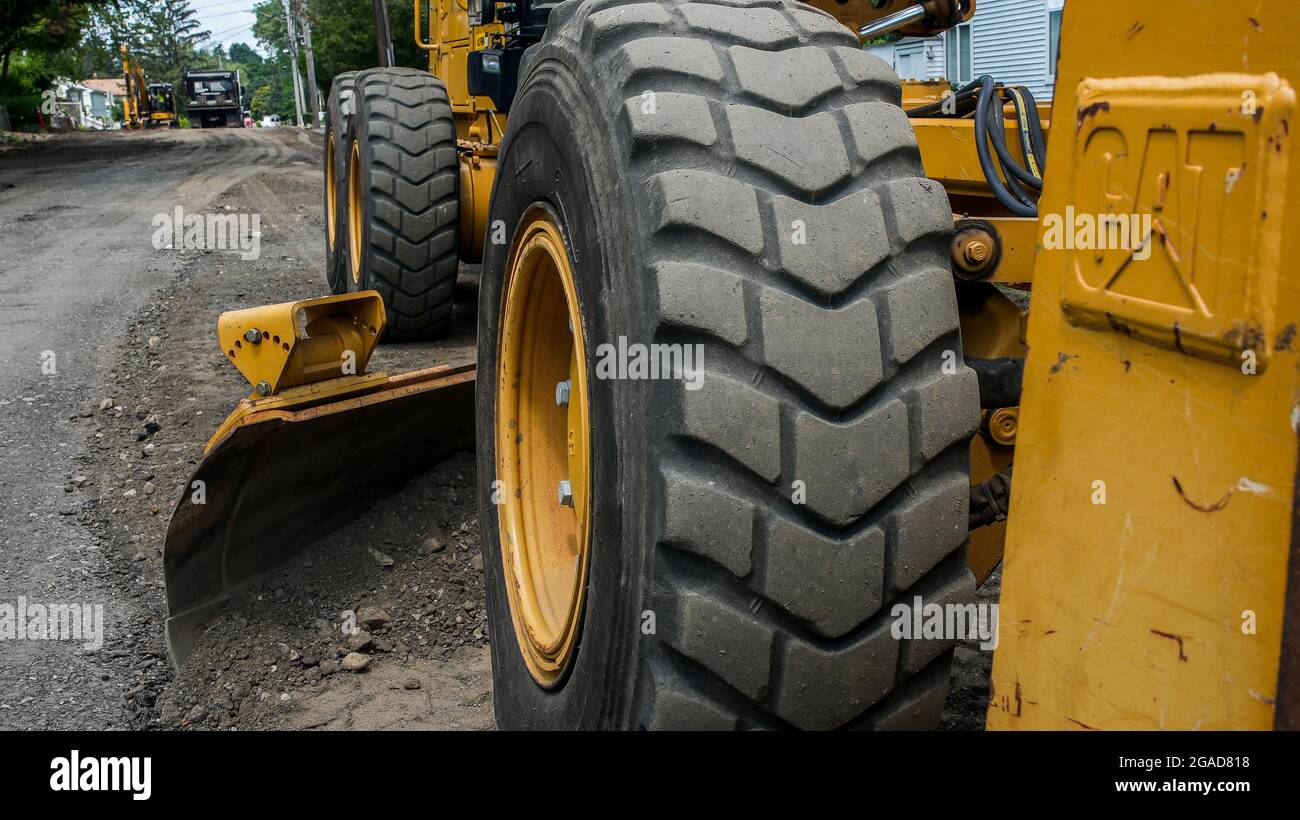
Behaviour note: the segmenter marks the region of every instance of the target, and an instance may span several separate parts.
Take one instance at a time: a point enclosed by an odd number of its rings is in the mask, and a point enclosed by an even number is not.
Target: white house
[[[1055,78],[1055,68],[1064,0],[977,0],[975,14],[971,21],[936,37],[924,38],[904,38],[886,45],[867,47],[868,51],[890,63],[901,78],[919,80],[946,79],[960,86],[985,73],[1000,82],[1027,86],[1039,102],[1050,101]]]

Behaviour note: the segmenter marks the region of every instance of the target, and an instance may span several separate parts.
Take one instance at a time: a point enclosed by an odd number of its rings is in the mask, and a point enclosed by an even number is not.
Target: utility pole
[[[394,54],[389,26],[386,0],[374,0],[374,12],[376,28],[376,39],[379,67],[390,67],[394,65]]]
[[[298,57],[296,36],[293,21],[293,17],[290,9],[289,0],[282,0],[283,7],[286,18],[287,33],[291,59],[292,76],[294,88],[294,96],[296,119],[296,124],[299,128],[303,127],[302,108],[303,110],[301,82],[298,71]]]
[[[305,3],[300,8],[302,12],[300,19],[302,23],[306,64],[306,75],[309,101],[312,114],[312,128],[318,127],[320,123],[319,103],[314,64],[314,58],[312,45],[310,19]]]

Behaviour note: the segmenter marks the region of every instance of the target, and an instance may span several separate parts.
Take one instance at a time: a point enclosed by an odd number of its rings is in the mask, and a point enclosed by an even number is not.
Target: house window
[[[1062,14],[1062,9],[1049,11],[1048,21],[1049,25],[1049,59],[1048,74],[1054,76],[1056,72],[1056,65],[1059,57],[1060,33]]]
[[[965,84],[973,80],[972,60],[971,27],[968,23],[951,30],[945,34],[945,67],[946,79],[959,84]]]

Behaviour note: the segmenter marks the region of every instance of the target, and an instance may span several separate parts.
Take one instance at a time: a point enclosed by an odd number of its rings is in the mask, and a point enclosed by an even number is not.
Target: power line
[[[228,38],[229,35],[245,30],[251,30],[253,24],[248,24],[217,33],[208,35],[207,39],[218,42]]]
[[[192,9],[199,12],[235,5],[252,5],[256,5],[259,0],[225,0],[225,2],[216,3],[208,6],[199,7],[197,6],[191,6]]]
[[[241,10],[240,11],[226,12],[219,14],[207,16],[202,18],[204,20],[210,20],[237,15],[250,14],[254,14],[254,12]]]

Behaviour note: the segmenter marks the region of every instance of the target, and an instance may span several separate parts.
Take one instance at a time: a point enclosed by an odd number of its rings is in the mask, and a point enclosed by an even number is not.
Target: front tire
[[[973,598],[974,581],[965,563],[969,441],[978,419],[977,383],[962,361],[948,247],[953,217],[942,186],[925,179],[896,76],[830,16],[789,0],[755,0],[746,8],[664,0],[625,5],[588,0],[555,7],[542,42],[529,51],[503,143],[489,224],[505,223],[514,234],[486,247],[480,287],[478,394],[480,509],[498,723],[502,728],[918,728],[938,725],[947,691],[954,640],[893,639],[890,609],[895,602],[960,603]],[[517,543],[503,544],[510,504],[536,510],[556,503],[555,488],[517,480],[509,438],[484,431],[514,430],[528,385],[502,363],[515,332],[502,326],[516,247],[539,207],[554,213],[573,271],[587,379],[586,473],[589,551],[577,648],[559,673],[540,677],[519,635]],[[702,377],[634,379],[631,367],[600,370],[617,351],[658,344],[680,356],[702,345]]]
[[[355,79],[356,120],[349,153],[349,275],[346,283],[349,291],[377,290],[383,298],[387,313],[386,340],[394,341],[434,337],[445,333],[451,322],[458,257],[458,165],[455,128],[445,85],[430,73],[406,68],[381,68],[360,72]]]
[[[347,236],[348,158],[355,122],[353,97],[357,72],[346,72],[336,76],[332,83],[328,100],[324,160],[324,207],[326,250],[326,274],[331,293],[340,294],[347,292],[350,273]]]

